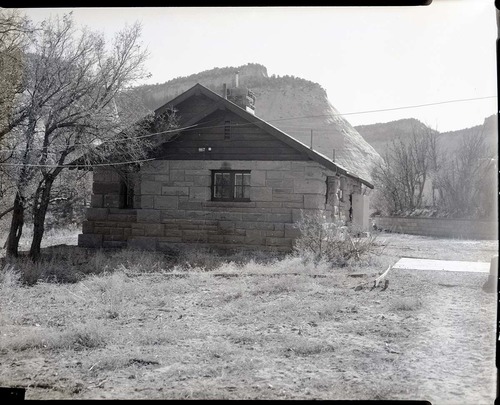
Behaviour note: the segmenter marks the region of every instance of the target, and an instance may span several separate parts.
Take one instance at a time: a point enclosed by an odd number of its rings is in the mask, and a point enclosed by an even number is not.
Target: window
[[[125,209],[130,208],[134,208],[134,185],[132,180],[127,176],[127,178],[120,181],[120,190],[119,207]]]
[[[217,201],[250,201],[250,171],[212,171],[212,200]]]

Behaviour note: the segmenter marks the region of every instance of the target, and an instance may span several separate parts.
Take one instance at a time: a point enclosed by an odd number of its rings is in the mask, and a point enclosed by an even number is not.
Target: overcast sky
[[[162,83],[171,79],[218,67],[237,66],[249,63],[260,63],[267,67],[269,75],[294,75],[320,84],[327,92],[330,101],[353,126],[413,117],[421,120],[440,131],[454,130],[481,124],[485,117],[495,113],[497,106],[496,98],[374,113],[350,114],[367,111],[396,108],[455,100],[496,96],[496,73],[495,44],[497,33],[494,0],[435,0],[429,7],[322,7],[178,8],[72,8],[76,22],[101,31],[110,36],[128,23],[139,21],[143,24],[143,41],[150,51],[148,70],[153,74],[148,83]],[[24,9],[35,22],[71,9]]]

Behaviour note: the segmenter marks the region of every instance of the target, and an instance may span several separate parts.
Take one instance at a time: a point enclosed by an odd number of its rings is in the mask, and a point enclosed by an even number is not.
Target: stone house
[[[255,115],[255,97],[248,89],[240,87],[228,88],[224,85],[222,96],[201,85],[197,84],[155,111],[155,117],[161,118],[162,114],[174,109],[179,117],[179,129],[173,134],[167,134],[151,154],[152,160],[135,167],[95,167],[93,174],[93,196],[77,243],[82,247],[124,247],[153,250],[167,250],[178,244],[193,244],[204,247],[290,251],[299,232],[295,224],[300,220],[302,211],[323,210],[334,219],[350,221],[366,231],[369,227],[368,210],[368,193],[374,186]]]

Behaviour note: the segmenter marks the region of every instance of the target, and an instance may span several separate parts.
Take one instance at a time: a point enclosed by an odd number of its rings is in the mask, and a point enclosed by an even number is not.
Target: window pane
[[[214,173],[214,198],[231,198],[231,190],[230,173]]]
[[[250,187],[243,187],[243,198],[245,198],[249,199],[250,197]]]
[[[242,185],[242,183],[243,175],[239,173],[235,173],[235,185]]]
[[[243,188],[240,186],[235,186],[234,193],[234,198],[239,199],[243,198]]]
[[[243,176],[243,185],[248,186],[250,186],[250,173],[244,173]]]

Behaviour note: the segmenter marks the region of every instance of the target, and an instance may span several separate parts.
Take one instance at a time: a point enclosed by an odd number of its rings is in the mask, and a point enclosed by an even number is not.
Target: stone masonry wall
[[[136,188],[136,198],[140,200],[140,210],[121,210],[105,206],[104,201],[113,200],[107,193],[114,193],[116,187],[110,184],[116,181],[112,175],[96,172],[94,182],[101,185],[94,186],[94,192],[102,196],[93,198],[79,243],[84,246],[124,246],[148,250],[166,250],[179,243],[224,248],[255,249],[289,251],[299,233],[294,223],[300,220],[302,211],[322,209],[333,212],[332,203],[326,204],[327,177],[337,176],[316,162],[271,161],[180,161],[173,160],[147,162],[142,166],[140,174],[140,188]],[[211,170],[251,170],[250,202],[229,202],[211,201]],[[344,197],[337,211],[348,215],[345,205],[349,193],[361,188],[351,178],[343,181]],[[119,211],[128,211],[121,215]]]
[[[441,237],[491,240],[498,239],[498,221],[490,221],[492,222],[482,221],[453,219],[437,218],[401,217],[375,217],[374,222],[378,228],[387,230],[398,233],[413,234],[417,235]]]

